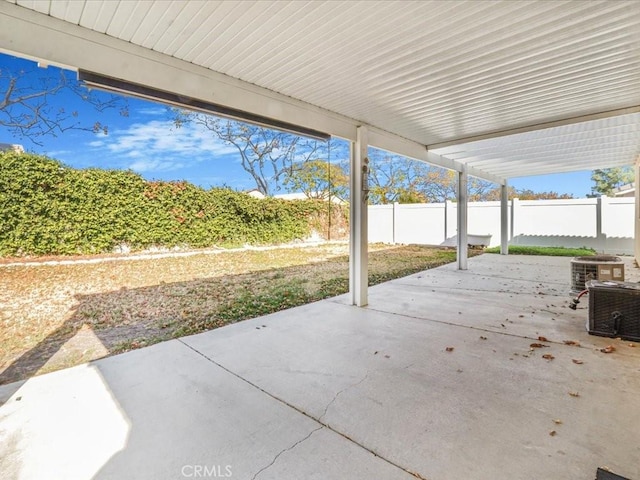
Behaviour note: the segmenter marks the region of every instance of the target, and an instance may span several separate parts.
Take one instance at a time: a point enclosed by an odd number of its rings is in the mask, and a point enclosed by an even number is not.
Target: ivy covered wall
[[[80,170],[71,168],[56,160],[37,155],[12,152],[0,152],[0,256],[109,253],[124,245],[136,251],[152,247],[175,247],[194,248],[282,243],[309,237],[314,231],[326,237],[328,224],[334,224],[332,239],[345,233],[346,210],[338,205],[331,205],[332,222],[328,222],[328,206],[326,202],[312,200],[288,201],[271,198],[260,199],[226,188],[203,189],[187,182],[147,181],[132,171],[92,169]]]

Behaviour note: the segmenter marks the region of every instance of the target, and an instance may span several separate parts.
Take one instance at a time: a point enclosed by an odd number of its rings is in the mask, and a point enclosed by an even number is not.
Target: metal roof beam
[[[619,143],[626,140],[626,143],[640,143],[640,130],[634,131],[622,131],[601,135],[594,132],[588,132],[578,138],[575,134],[570,137],[550,136],[545,140],[537,139],[534,141],[514,141],[511,143],[502,143],[498,145],[472,146],[462,147],[457,150],[446,153],[439,150],[440,154],[452,159],[460,160],[471,157],[476,158],[481,157],[490,158],[491,155],[496,156],[503,156],[508,155],[512,152],[538,151],[542,147],[548,149],[556,145],[563,147],[575,145],[588,145],[597,146],[606,143]]]
[[[524,133],[578,123],[592,121],[622,115],[640,113],[640,105],[635,105],[627,107],[603,112],[597,112],[576,117],[572,117],[548,122],[540,123],[518,128],[486,133],[469,137],[465,137],[438,143],[428,145],[428,150],[436,150],[462,144],[495,138]]]
[[[547,166],[536,168],[527,168],[525,171],[523,168],[505,169],[501,169],[499,173],[509,179],[516,178],[551,174],[564,173],[597,169],[625,166],[632,165],[628,163],[606,162],[606,161],[596,166],[590,166],[585,169],[584,162],[576,162],[559,165],[551,169]]]
[[[392,153],[396,153],[409,158],[452,170],[459,172],[463,171],[464,167],[463,163],[448,158],[428,151],[426,147],[420,144],[379,129],[371,127],[369,130],[369,144],[375,147]],[[474,167],[467,167],[467,173],[472,176],[490,181],[501,185],[505,183],[505,179],[501,177]]]
[[[557,161],[561,162],[563,158],[586,154],[590,155],[597,154],[604,157],[611,154],[624,154],[628,152],[632,152],[638,149],[638,143],[628,143],[624,144],[611,144],[610,146],[601,148],[585,145],[580,145],[573,147],[556,151],[542,150],[519,154],[508,152],[492,156],[476,157],[468,157],[464,159],[468,164],[481,169],[486,168],[490,169],[498,163],[507,165],[516,164],[525,164],[529,162],[538,162],[543,163],[549,161]]]

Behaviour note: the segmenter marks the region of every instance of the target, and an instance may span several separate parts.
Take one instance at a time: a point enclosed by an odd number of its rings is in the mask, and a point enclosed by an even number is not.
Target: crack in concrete
[[[297,446],[309,439],[314,433],[324,428],[325,428],[323,425],[311,431],[307,436],[306,436],[289,447],[284,449],[277,454],[269,464],[259,470],[251,479],[254,480],[262,473],[268,469],[275,464],[275,463],[281,455],[293,449]]]
[[[366,309],[380,313],[408,318],[416,320],[431,322],[456,327],[492,334],[529,340],[539,340],[539,335],[532,335],[518,334],[504,331],[500,331],[486,327],[480,327],[455,323],[449,321],[437,320],[432,318],[418,317],[414,315],[387,311],[367,306]],[[589,345],[568,345],[559,340],[546,340],[545,342],[560,346],[566,346],[570,348],[577,348],[591,350],[596,347]]]
[[[335,402],[340,395],[346,391],[359,385],[367,379],[369,374],[367,373],[363,378],[354,384],[348,386],[344,388],[337,392],[331,401],[326,406],[322,415],[318,418],[318,422],[322,423],[322,421],[331,405]]]
[[[325,428],[345,439],[349,442],[368,452],[386,463],[391,465],[419,479],[425,480],[420,474],[411,471],[407,468],[387,458],[378,452],[351,438],[345,433],[314,417],[300,408],[269,392],[263,388],[253,383],[239,374],[222,365],[190,345],[181,339],[175,339],[180,343],[190,350],[235,377],[260,391],[266,395],[294,410],[306,417],[320,424],[320,427],[310,433],[306,438],[289,448],[289,451],[298,444],[310,437],[315,431]],[[344,390],[351,388],[365,381],[368,376],[368,372],[364,378],[355,384],[345,388]]]

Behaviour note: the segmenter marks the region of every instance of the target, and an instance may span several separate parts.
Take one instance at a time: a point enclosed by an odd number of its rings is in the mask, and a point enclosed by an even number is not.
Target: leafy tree
[[[599,195],[610,195],[613,191],[615,189],[623,185],[631,183],[634,181],[634,172],[632,167],[628,166],[629,167],[618,167],[603,169],[597,169],[592,172],[591,179],[594,183],[594,185],[591,190],[591,194],[594,196]]]
[[[423,177],[417,186],[429,202],[441,202],[457,199],[457,172],[439,167],[428,165],[423,165]],[[468,197],[469,201],[484,201],[493,187],[492,183],[469,175],[468,180]]]
[[[406,203],[433,202],[443,202],[447,200],[455,200],[457,196],[457,174],[453,171],[396,155],[390,155],[374,150],[370,155],[371,164],[370,187],[370,197],[372,202],[381,204],[397,202]],[[470,201],[480,201],[484,199],[492,187],[492,183],[473,177],[469,177],[468,185]]]
[[[521,200],[549,200],[566,199],[570,199],[574,198],[572,194],[566,193],[562,194],[552,191],[535,192],[529,189],[521,189],[516,191],[515,196]]]
[[[386,155],[381,152],[374,150],[369,153],[370,165],[369,183],[370,195],[370,201],[375,204],[386,204],[400,201],[400,197],[417,199],[418,195],[424,202],[424,199],[418,191],[416,185],[421,175],[420,169],[421,165],[417,162],[395,155]]]
[[[542,192],[535,192],[529,189],[517,189],[512,186],[507,187],[508,193],[508,199],[517,198],[521,200],[536,200],[570,199],[574,198],[572,194],[561,194],[552,191]],[[501,191],[500,187],[496,187],[488,192],[483,201],[499,201],[501,198]]]
[[[284,181],[284,185],[291,191],[300,191],[304,193],[307,198],[327,200],[331,197],[336,197],[343,200],[347,197],[349,186],[349,178],[341,165],[334,163],[330,163],[321,159],[314,159],[306,162],[302,162],[294,164],[292,169]]]
[[[90,92],[73,78],[71,73],[50,66],[50,70],[57,70],[57,74],[41,71],[5,68],[0,69],[0,126],[5,128],[15,137],[28,139],[35,144],[41,145],[41,138],[47,136],[56,136],[68,130],[81,130],[107,133],[107,126],[97,121],[85,120],[77,110],[68,110],[53,98],[66,92],[89,104],[98,113],[110,108],[119,108],[122,115],[129,115],[124,98],[103,94],[95,94]]]
[[[316,157],[318,152],[322,148],[323,143],[305,139],[296,135],[231,120],[222,119],[208,114],[180,110],[175,112],[175,123],[178,128],[187,123],[193,123],[201,126],[226,143],[235,147],[239,154],[243,169],[250,174],[256,184],[257,189],[266,196],[272,195],[274,191],[280,190],[284,181],[293,171],[294,165],[298,165]]]

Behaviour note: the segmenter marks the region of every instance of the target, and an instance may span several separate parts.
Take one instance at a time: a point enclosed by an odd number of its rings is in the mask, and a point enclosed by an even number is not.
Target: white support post
[[[509,216],[508,205],[508,186],[505,180],[505,184],[501,185],[501,202],[500,206],[501,210],[501,246],[500,253],[503,255],[508,255],[508,247],[509,235],[508,220]]]
[[[357,130],[356,142],[352,143],[350,169],[350,269],[349,273],[350,297],[351,304],[362,307],[367,305],[368,301],[368,170],[369,167],[367,151],[368,147],[367,128],[361,125]]]
[[[467,226],[468,190],[468,176],[466,167],[464,164],[458,173],[457,212],[457,261],[459,270],[467,270],[468,258],[468,235]]]

